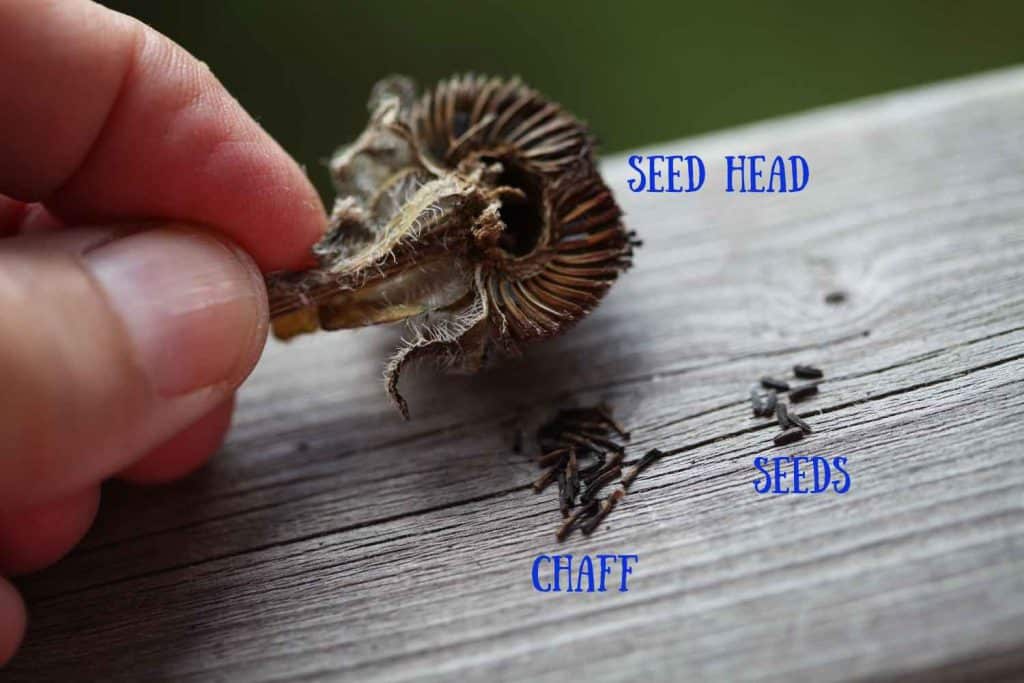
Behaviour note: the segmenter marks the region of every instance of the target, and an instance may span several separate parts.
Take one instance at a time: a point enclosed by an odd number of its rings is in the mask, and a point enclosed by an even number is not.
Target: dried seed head
[[[319,267],[305,272],[274,274],[267,278],[275,335],[284,338],[318,329],[331,330],[398,321],[409,321],[413,333],[389,362],[385,374],[389,393],[407,418],[407,406],[396,389],[400,372],[409,361],[428,357],[465,371],[476,371],[494,351],[516,354],[524,343],[557,335],[592,310],[620,272],[630,267],[634,238],[620,223],[621,212],[596,170],[589,133],[582,123],[519,81],[469,75],[446,80],[416,101],[411,81],[397,76],[378,83],[370,96],[371,120],[357,141],[336,154],[330,165],[338,194],[327,235],[313,248]]]

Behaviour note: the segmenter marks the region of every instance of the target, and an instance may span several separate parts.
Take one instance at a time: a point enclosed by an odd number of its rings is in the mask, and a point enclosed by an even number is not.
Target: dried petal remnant
[[[630,266],[635,239],[622,225],[620,209],[596,170],[591,137],[583,123],[521,82],[469,75],[452,77],[415,101],[411,81],[396,77],[378,83],[371,97],[371,120],[359,139],[333,157],[330,168],[338,191],[328,234],[313,248],[319,267],[304,272],[271,274],[268,281],[275,335],[284,338],[318,329],[330,330],[401,321],[408,322],[412,333],[389,362],[385,373],[387,390],[407,418],[408,410],[397,389],[399,374],[408,363],[425,357],[465,371],[474,371],[496,352],[517,354],[525,343],[557,335],[592,310],[619,274]]]

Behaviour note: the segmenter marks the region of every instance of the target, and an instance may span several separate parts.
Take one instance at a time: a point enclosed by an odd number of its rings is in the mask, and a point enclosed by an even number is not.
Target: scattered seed
[[[823,374],[822,370],[813,366],[797,364],[793,366],[793,371],[796,377],[804,379],[819,379],[823,378]]]
[[[556,539],[560,542],[565,540],[581,519],[588,517],[596,513],[600,502],[593,498],[580,507],[569,517],[564,522],[556,533]]]
[[[830,292],[825,295],[824,300],[827,304],[836,305],[843,303],[847,300],[847,293],[838,290]]]
[[[766,391],[756,386],[751,392],[751,403],[754,416],[761,417],[766,417],[771,415],[775,407],[777,400],[777,396],[776,392],[771,390]]]
[[[599,510],[585,522],[581,529],[584,534],[589,536],[601,523],[614,508],[619,501],[625,494],[625,490],[621,488],[616,490],[602,501]]]
[[[789,444],[801,440],[804,434],[802,430],[798,427],[792,427],[780,433],[774,438],[774,445],[779,446]]]
[[[792,417],[789,413],[787,404],[784,402],[778,402],[776,406],[775,412],[778,424],[781,429],[785,430],[794,425]]]
[[[801,429],[805,433],[811,433],[812,430],[809,424],[797,415],[794,413],[788,413],[788,419],[791,424]]]
[[[760,379],[761,386],[767,389],[773,389],[779,392],[785,392],[789,390],[789,384],[786,382],[769,376],[765,376]]]
[[[643,455],[639,461],[622,477],[622,486],[624,489],[629,487],[638,474],[649,465],[664,455],[664,453],[658,449],[652,449]]]
[[[815,395],[818,393],[818,385],[815,383],[809,383],[796,388],[791,391],[789,395],[791,402],[798,402]]]

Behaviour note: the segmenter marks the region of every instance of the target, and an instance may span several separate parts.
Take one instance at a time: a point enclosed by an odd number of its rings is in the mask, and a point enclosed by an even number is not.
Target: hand
[[[140,482],[168,481],[194,470],[219,446],[229,424],[235,389],[256,364],[267,334],[267,304],[260,271],[301,267],[327,221],[318,197],[299,167],[241,108],[202,64],[164,37],[135,20],[83,0],[0,0],[0,396],[0,574],[9,576],[37,570],[59,559],[80,539],[94,519],[103,479],[114,476]],[[11,657],[25,630],[24,607],[14,588],[0,577],[0,665]]]

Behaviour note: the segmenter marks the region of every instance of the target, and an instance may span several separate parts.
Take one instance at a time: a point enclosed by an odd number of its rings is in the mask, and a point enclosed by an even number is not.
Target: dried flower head
[[[596,170],[592,142],[584,124],[519,81],[469,75],[451,78],[416,100],[412,82],[395,76],[376,84],[370,98],[371,119],[359,139],[336,154],[329,164],[338,193],[328,232],[314,248],[319,267],[301,272],[272,274],[268,279],[274,334],[282,339],[319,329],[331,330],[407,320],[412,332],[386,366],[387,390],[406,418],[409,409],[396,388],[401,371],[409,362],[426,357],[463,371],[477,371],[495,351],[516,354],[525,342],[555,336],[592,310],[620,272],[631,266],[632,247],[638,244],[620,223],[621,212]]]

